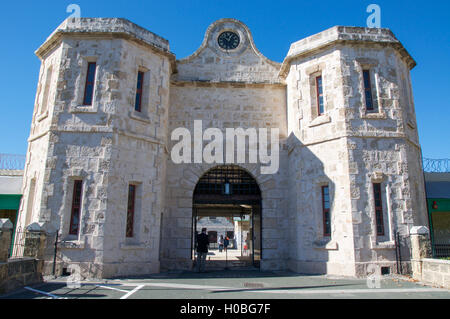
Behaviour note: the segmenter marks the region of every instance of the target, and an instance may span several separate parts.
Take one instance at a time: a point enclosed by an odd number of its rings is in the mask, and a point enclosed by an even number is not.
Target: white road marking
[[[120,298],[121,299],[126,299],[133,294],[139,290],[144,287],[144,285],[140,285],[136,287],[131,291],[130,291],[125,295]]]
[[[141,288],[144,286],[149,286],[170,288],[187,289],[201,290],[220,291],[224,292],[229,291],[241,291],[265,293],[286,294],[356,294],[360,293],[364,294],[371,293],[412,293],[435,292],[450,292],[446,289],[438,288],[396,288],[388,289],[390,288],[382,289],[380,288],[374,289],[367,288],[355,289],[305,289],[301,288],[297,289],[278,289],[275,287],[266,287],[266,289],[262,289],[233,287],[211,286],[205,285],[180,284],[174,283],[122,283],[126,286],[133,286],[137,285]]]
[[[144,287],[156,287],[182,289],[201,290],[223,292],[231,291],[240,292],[268,293],[273,294],[290,294],[313,295],[327,294],[336,296],[343,295],[347,296],[361,294],[386,293],[410,293],[449,292],[449,290],[440,288],[394,288],[390,289],[386,288],[381,289],[377,288],[371,289],[367,288],[353,289],[322,289],[306,288],[308,289],[294,287],[291,289],[288,287],[281,289],[277,287],[266,287],[265,289],[245,287],[230,287],[203,285],[185,284],[161,282],[155,282],[151,283],[145,282],[123,282],[120,281],[114,284],[121,287],[136,287],[130,291],[109,286],[97,284],[94,284],[95,286],[125,293],[120,299],[126,299]],[[24,287],[28,290],[43,294],[56,299],[66,299],[68,298],[61,297],[42,291],[28,287]],[[87,282],[82,285],[89,285]]]
[[[101,288],[103,288],[113,290],[119,291],[122,292],[127,293],[130,291],[126,290],[120,289],[112,287],[100,285],[96,284],[98,285],[94,285]]]
[[[26,289],[33,292],[45,295],[50,297],[54,299],[68,299],[66,298],[57,296],[53,294],[43,291],[31,288],[32,287],[23,287]]]

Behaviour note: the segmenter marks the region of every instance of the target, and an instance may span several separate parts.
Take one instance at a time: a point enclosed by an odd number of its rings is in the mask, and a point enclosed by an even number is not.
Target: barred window
[[[317,105],[318,115],[322,115],[324,112],[324,104],[323,93],[322,76],[317,76],[316,79],[316,87],[317,101]]]
[[[83,101],[83,105],[92,105],[94,89],[96,70],[96,63],[94,62],[90,62],[89,64],[88,62],[86,81],[85,85],[85,89]]]
[[[376,224],[376,228],[377,236],[383,236],[385,231],[384,230],[383,210],[382,205],[381,184],[379,183],[373,183],[374,199],[375,212]]]
[[[74,181],[73,192],[72,201],[71,214],[70,223],[69,234],[72,235],[78,235],[79,231],[80,219],[81,206],[82,194],[82,181],[80,180],[76,180]]]
[[[323,234],[326,238],[327,237],[331,236],[331,226],[330,205],[330,200],[329,187],[327,184],[326,186],[322,186],[322,201],[323,221]]]
[[[370,75],[370,71],[368,70],[363,70],[364,93],[365,97],[366,111],[375,111],[375,109],[373,100],[371,82]]]
[[[141,112],[142,106],[143,89],[144,79],[144,72],[140,71],[139,71],[137,77],[137,83],[135,101],[135,109],[137,112]]]
[[[136,185],[129,184],[128,199],[127,213],[126,228],[126,237],[129,238],[133,237],[134,231],[134,221],[135,209],[136,189]]]

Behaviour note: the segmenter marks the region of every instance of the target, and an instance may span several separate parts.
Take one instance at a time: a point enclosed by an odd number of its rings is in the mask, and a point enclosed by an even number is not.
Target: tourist
[[[227,247],[229,246],[229,238],[230,237],[226,236],[224,242],[224,250],[227,251]]]
[[[224,239],[223,235],[220,235],[218,242],[219,253],[220,251],[221,253],[224,247]]]
[[[205,262],[208,251],[209,243],[208,235],[206,233],[207,229],[206,228],[202,228],[202,232],[197,237],[197,271],[200,272],[205,272]]]

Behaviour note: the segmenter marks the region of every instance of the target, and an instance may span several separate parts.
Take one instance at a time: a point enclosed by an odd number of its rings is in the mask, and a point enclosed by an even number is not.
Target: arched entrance
[[[259,268],[262,254],[261,210],[261,192],[256,180],[246,171],[237,165],[222,165],[214,168],[205,173],[199,180],[194,190],[193,203],[192,236],[192,257],[195,261],[195,244],[196,234],[200,232],[203,227],[207,227],[210,240],[210,252],[207,258],[210,267],[225,268],[253,266]],[[218,242],[221,235],[230,237],[230,245],[228,249],[221,251]]]

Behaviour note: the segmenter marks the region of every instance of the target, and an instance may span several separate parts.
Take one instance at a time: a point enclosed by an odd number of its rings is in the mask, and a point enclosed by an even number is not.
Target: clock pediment
[[[278,74],[281,64],[270,60],[264,56],[257,50],[252,38],[250,31],[246,25],[235,19],[222,19],[215,22],[209,26],[205,34],[202,44],[199,49],[191,55],[183,59],[177,61],[177,67],[178,73],[173,76],[173,80],[178,81],[200,81],[223,82],[236,82],[279,83]]]

